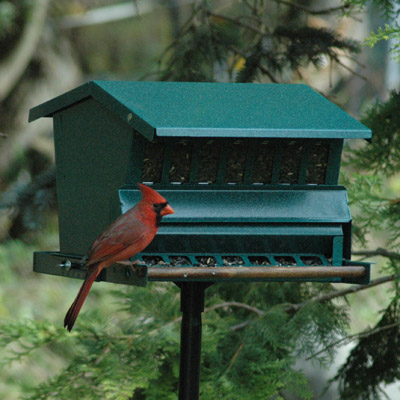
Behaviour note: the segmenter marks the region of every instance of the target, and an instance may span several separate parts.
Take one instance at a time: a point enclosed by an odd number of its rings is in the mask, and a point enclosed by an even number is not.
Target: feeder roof
[[[227,83],[171,82],[92,81],[38,106],[30,110],[29,121],[42,117],[50,117],[62,110],[86,99],[92,98],[117,115],[133,128],[151,141],[155,135],[161,137],[207,137],[313,138],[341,139],[356,138],[371,139],[371,131],[331,102],[307,86],[300,84],[261,84]]]

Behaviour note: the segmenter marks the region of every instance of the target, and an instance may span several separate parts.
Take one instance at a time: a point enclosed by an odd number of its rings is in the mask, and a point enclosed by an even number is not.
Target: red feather
[[[76,298],[67,313],[64,320],[64,325],[70,332],[73,327],[77,317],[95,279],[100,274],[101,270],[117,262],[127,260],[147,247],[153,239],[158,229],[157,218],[174,212],[165,199],[158,193],[154,190],[144,185],[138,184],[142,193],[142,199],[137,205],[119,217],[102,233],[97,237],[91,246],[85,258],[87,259],[86,265],[88,269],[85,280]]]

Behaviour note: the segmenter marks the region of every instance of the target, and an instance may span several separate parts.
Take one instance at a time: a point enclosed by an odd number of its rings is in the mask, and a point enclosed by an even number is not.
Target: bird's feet
[[[139,260],[130,261],[128,260],[126,261],[120,261],[116,263],[118,264],[129,267],[126,271],[128,277],[130,277],[132,273],[135,275],[139,276],[140,274],[140,267],[147,265]]]
[[[133,268],[135,266],[141,266],[145,265],[145,263],[140,261],[141,260],[137,260],[131,261],[128,260],[124,261],[120,261],[116,263],[121,265],[128,266],[129,266]]]

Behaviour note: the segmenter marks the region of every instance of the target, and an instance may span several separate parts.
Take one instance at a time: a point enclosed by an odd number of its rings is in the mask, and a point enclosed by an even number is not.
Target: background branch
[[[336,298],[345,296],[349,294],[353,294],[357,292],[369,289],[372,287],[380,285],[394,280],[400,276],[392,274],[392,275],[385,276],[371,281],[368,285],[357,285],[351,286],[347,288],[338,290],[333,292],[317,296],[305,302],[288,306],[286,309],[287,312],[297,312],[301,308],[307,304],[312,302],[316,302],[321,303],[329,301]]]
[[[348,343],[355,340],[367,337],[398,326],[400,323],[400,321],[390,324],[377,328],[349,335],[345,337],[340,339],[326,347],[310,355],[310,356],[305,359],[309,360],[325,352],[331,348],[335,347],[344,343]]]
[[[300,4],[294,3],[289,1],[281,0],[277,0],[278,4],[283,4],[289,7],[291,7],[304,12],[311,15],[321,15],[328,14],[340,11],[344,11],[348,10],[351,6],[351,4],[347,3],[344,4],[340,6],[325,8],[327,9],[315,10],[311,10],[307,7],[303,6]]]
[[[358,251],[353,251],[352,254],[358,256],[364,256],[368,257],[381,256],[397,260],[400,260],[400,254],[395,252],[388,251],[387,249],[381,248],[377,248],[376,250],[372,250],[370,251],[366,250]]]
[[[261,71],[274,83],[278,83],[278,82],[274,76],[264,67],[262,65],[258,65],[257,68]],[[236,47],[232,46],[230,46],[230,49],[234,52],[239,55],[246,60],[247,60],[247,55]]]
[[[27,22],[20,39],[15,48],[4,62],[0,66],[0,101],[6,98],[23,74],[32,58],[38,45],[45,21],[49,0],[38,0],[32,3],[32,9]]]
[[[343,63],[339,58],[338,56],[332,56],[332,60],[336,61],[339,65],[348,71],[352,74],[356,76],[365,81],[368,79],[364,76],[360,74],[356,71]]]
[[[213,17],[217,19],[222,19],[231,23],[252,31],[262,36],[266,36],[266,32],[264,32],[257,28],[251,25],[241,21],[240,19],[217,13],[207,10],[207,15]]]
[[[372,280],[369,284],[365,285],[356,285],[352,286],[325,294],[314,297],[307,301],[300,303],[287,305],[284,310],[287,313],[294,313],[298,312],[301,308],[311,303],[321,303],[326,302],[332,300],[336,298],[343,297],[349,294],[353,294],[370,288],[376,286],[389,282],[393,281],[399,277],[399,275],[395,275],[393,274]],[[240,330],[244,328],[256,319],[247,320],[240,323],[231,327],[231,330],[235,331]],[[259,316],[265,315],[265,311],[260,310],[256,309]],[[251,306],[253,313],[256,312]],[[218,308],[216,304],[215,308]],[[250,306],[246,307],[250,308]]]

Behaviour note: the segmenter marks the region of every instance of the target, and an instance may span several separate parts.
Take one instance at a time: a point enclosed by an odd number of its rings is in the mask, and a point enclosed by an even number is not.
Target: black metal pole
[[[204,310],[204,291],[210,285],[202,282],[186,282],[178,285],[181,289],[181,310],[183,314],[181,328],[180,370],[179,385],[179,400],[199,400],[199,383],[200,369],[201,347],[201,337],[202,329],[201,314]]]

